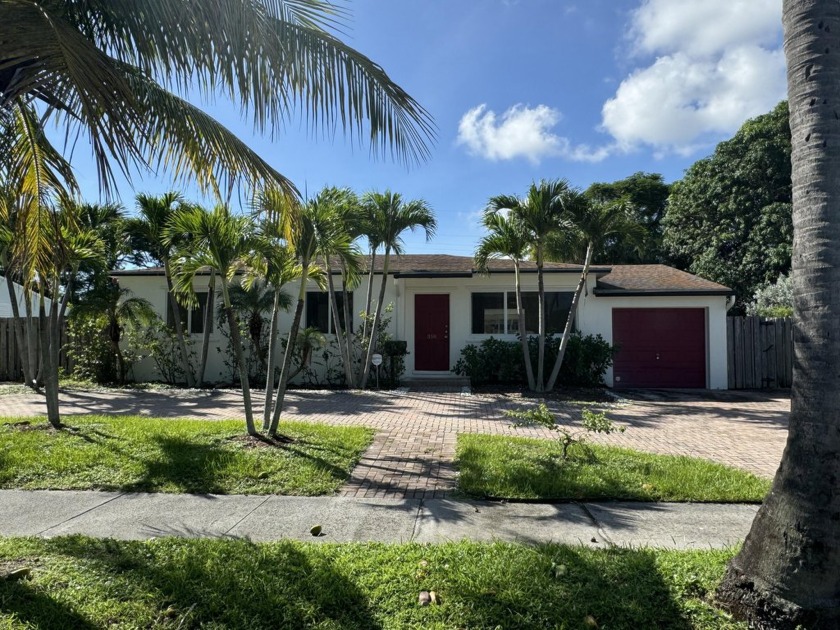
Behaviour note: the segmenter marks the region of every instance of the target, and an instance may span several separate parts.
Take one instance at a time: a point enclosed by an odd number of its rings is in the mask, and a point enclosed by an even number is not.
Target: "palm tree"
[[[293,280],[301,277],[302,271],[292,252],[277,235],[276,225],[265,219],[255,242],[255,254],[249,262],[248,274],[245,280],[246,284],[261,278],[273,286],[266,372],[265,399],[263,413],[263,427],[270,427],[273,408],[273,400],[277,359],[277,344],[280,309],[287,310],[291,307],[291,298],[282,290],[283,286]]]
[[[623,199],[615,201],[607,202],[589,198],[577,190],[568,190],[561,198],[566,218],[572,228],[558,234],[550,241],[547,253],[551,260],[564,260],[566,251],[584,249],[583,264],[579,281],[575,289],[555,361],[546,386],[546,391],[552,391],[556,383],[572,331],[581,295],[585,287],[594,253],[606,243],[619,238],[628,246],[640,248],[646,235],[644,228],[632,218],[630,204]]]
[[[837,411],[840,406],[836,375],[840,372],[840,335],[836,334],[840,313],[836,296],[840,293],[840,262],[836,245],[840,240],[840,142],[837,137],[836,104],[840,99],[840,59],[834,52],[835,37],[840,30],[840,13],[834,0],[784,0],[783,9],[792,145],[793,219],[794,231],[793,272],[795,334],[793,383],[787,445],[771,489],[758,512],[740,552],[731,561],[716,596],[730,611],[756,628],[836,628],[840,623],[840,548],[838,520],[840,501],[837,485],[840,478],[840,422]]]
[[[231,304],[239,319],[244,321],[248,332],[252,350],[256,355],[263,369],[266,370],[267,380],[270,379],[267,362],[268,358],[267,353],[262,352],[263,329],[265,325],[264,314],[274,312],[275,301],[278,309],[289,310],[292,304],[290,295],[283,290],[278,291],[270,287],[266,279],[251,274],[240,284],[232,284],[229,289]]]
[[[488,266],[491,259],[502,257],[511,259],[514,265],[516,302],[518,325],[528,386],[533,392],[536,388],[525,323],[525,315],[522,306],[522,297],[520,271],[521,261],[525,259],[531,245],[528,232],[515,216],[502,214],[492,210],[485,213],[483,223],[489,233],[481,239],[474,256],[476,266],[479,271],[488,273]]]
[[[172,253],[182,235],[174,233],[169,229],[174,216],[184,205],[183,197],[177,192],[168,192],[158,196],[138,194],[136,199],[139,216],[128,221],[127,228],[132,235],[139,249],[145,252],[152,261],[163,266],[167,289],[168,308],[172,315],[182,367],[188,387],[193,387],[195,383],[186,342],[183,315],[174,290],[172,264]]]
[[[353,244],[354,234],[351,230],[353,212],[357,204],[356,196],[348,189],[325,188],[311,202],[316,242],[316,254],[324,265],[333,324],[338,345],[345,371],[346,386],[354,387],[353,358],[353,349],[351,345],[352,321],[348,316],[349,287],[358,282],[359,270],[358,259],[361,253]],[[342,272],[343,310],[340,314],[333,278],[333,260],[337,261]],[[346,323],[347,329],[343,329],[342,320]]]
[[[569,189],[568,183],[564,180],[542,180],[538,183],[532,183],[526,196],[522,198],[506,195],[491,198],[488,207],[490,212],[501,213],[509,211],[524,227],[528,231],[531,242],[531,256],[537,268],[538,288],[538,351],[537,372],[535,380],[537,391],[544,391],[544,373],[546,330],[545,313],[545,295],[543,270],[549,241],[559,232],[567,227],[563,217],[563,206],[562,199]]]
[[[194,179],[204,190],[226,190],[225,181],[245,180],[249,185],[269,181],[291,193],[293,186],[222,125],[162,86],[195,90],[208,99],[222,91],[249,113],[258,129],[278,132],[296,104],[306,104],[314,121],[329,130],[339,126],[354,136],[367,132],[374,152],[395,155],[410,163],[428,158],[427,140],[435,133],[428,113],[390,79],[381,67],[337,39],[332,31],[341,29],[347,14],[324,0],[147,0],[140,12],[133,2],[72,3],[66,0],[0,0],[3,18],[0,24],[0,93],[7,108],[22,111],[33,98],[42,101],[46,118],[55,118],[72,133],[85,133],[93,149],[101,185],[105,191],[113,188],[113,165],[126,174],[134,166],[167,166],[177,178]]]
[[[219,205],[211,212],[205,212],[198,208],[186,207],[173,214],[164,237],[169,241],[189,233],[190,239],[181,241],[173,254],[173,276],[175,292],[193,306],[196,302],[193,282],[199,272],[212,268],[218,275],[222,297],[234,351],[238,363],[246,418],[246,428],[249,435],[257,435],[253,417],[249,378],[240,336],[238,323],[230,292],[234,276],[245,267],[246,261],[252,253],[254,243],[252,222],[248,217],[232,215],[226,206]]]
[[[418,228],[424,230],[427,242],[434,236],[437,226],[433,211],[425,200],[412,200],[404,202],[400,194],[387,190],[383,193],[369,192],[362,197],[361,203],[365,208],[365,214],[373,219],[371,226],[376,225],[376,237],[370,237],[372,242],[379,240],[380,245],[384,248],[382,277],[378,299],[370,330],[367,350],[362,368],[361,388],[365,389],[370,370],[371,360],[376,345],[377,337],[376,333],[382,313],[391,253],[401,255],[405,249],[401,235],[407,230],[413,231]],[[374,270],[371,266],[369,273],[373,276]],[[366,319],[370,319],[370,313],[368,309]]]

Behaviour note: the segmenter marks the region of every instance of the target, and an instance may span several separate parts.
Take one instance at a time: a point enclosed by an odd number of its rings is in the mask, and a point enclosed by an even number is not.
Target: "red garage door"
[[[706,326],[704,309],[660,308],[633,309],[625,308],[615,308],[613,312],[613,343],[620,346],[614,361],[614,386],[618,388],[706,388]]]

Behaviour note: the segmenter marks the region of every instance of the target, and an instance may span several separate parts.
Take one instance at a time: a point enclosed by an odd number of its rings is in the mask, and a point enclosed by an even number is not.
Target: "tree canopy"
[[[605,240],[595,254],[595,259],[600,262],[616,264],[663,263],[664,255],[662,247],[662,220],[665,215],[670,189],[661,174],[638,172],[623,179],[611,183],[595,182],[586,189],[585,194],[590,200],[606,203],[621,201],[626,201],[630,220],[640,226],[644,233],[640,242],[630,242],[624,238],[616,237]]]
[[[740,305],[750,299],[758,287],[775,280],[790,269],[792,240],[791,203],[791,140],[787,102],[782,102],[771,112],[747,121],[732,139],[720,143],[710,157],[698,161],[688,169],[683,180],[673,184],[664,223],[664,246],[671,262],[677,266],[735,289]]]

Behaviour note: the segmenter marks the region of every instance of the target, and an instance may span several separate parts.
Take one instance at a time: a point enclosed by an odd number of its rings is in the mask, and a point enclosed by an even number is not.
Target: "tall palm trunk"
[[[361,389],[365,390],[370,371],[372,356],[377,343],[377,333],[383,306],[386,287],[387,283],[390,257],[390,247],[386,247],[384,255],[382,279],[376,309],[369,333],[369,337],[368,346],[363,366],[363,374],[360,385]]]
[[[371,302],[373,293],[375,260],[376,256],[376,250],[372,249],[370,256],[370,265],[368,271],[368,284],[366,293],[365,310],[366,316],[362,324],[362,337],[363,339],[367,337],[367,333],[371,311]]]
[[[55,428],[61,428],[58,383],[58,341],[53,320],[57,320],[57,304],[55,300],[51,300],[51,308],[48,314],[45,305],[45,288],[42,284],[39,296],[39,315],[38,322],[41,335],[41,347],[43,374],[48,421]]]
[[[594,250],[594,244],[589,241],[586,252],[584,263],[579,282],[574,293],[572,301],[555,362],[546,387],[547,392],[554,389],[569,341],[579,305],[580,297],[585,287]]]
[[[274,410],[269,427],[263,426],[270,436],[275,436],[276,434],[283,408],[290,373],[293,354],[303,312],[308,276],[308,264],[304,264],[301,272],[299,294],[285,352],[274,405]]]
[[[347,352],[349,361],[350,377],[349,387],[354,388],[356,385],[355,373],[353,367],[356,359],[355,336],[353,329],[353,322],[352,315],[349,303],[352,292],[348,290],[348,276],[346,266],[342,262],[342,284],[343,306]]]
[[[327,258],[326,268],[330,306],[332,313],[332,317],[336,338],[344,367],[346,384],[348,388],[353,388],[353,373],[347,337],[344,334],[341,323],[334,284],[332,276],[332,270],[328,259]],[[350,321],[345,318],[345,322]]]
[[[29,348],[29,339],[27,334],[24,320],[21,317],[17,294],[14,288],[14,284],[11,278],[11,274],[7,271],[5,278],[8,291],[13,318],[13,324],[18,350],[19,357],[20,357],[26,385],[31,388],[37,389],[37,384],[30,359]],[[7,265],[3,266],[8,269]]]
[[[520,276],[520,261],[514,259],[516,304],[519,330],[528,386],[531,391],[535,391],[535,381],[531,359],[527,333],[525,329],[525,316],[522,304],[521,277]]]
[[[241,389],[242,389],[246,420],[246,430],[249,435],[256,435],[257,433],[253,418],[253,410],[252,406],[248,370],[242,346],[240,333],[234,310],[231,304],[228,288],[228,283],[226,278],[222,278],[221,285],[223,296],[224,306],[230,331],[231,340],[239,366]]]
[[[206,302],[203,326],[202,350],[199,371],[197,375],[197,385],[204,386],[206,379],[206,370],[210,341],[210,336],[213,320],[215,296],[215,283],[216,273],[215,269],[211,269]]]
[[[170,264],[167,258],[164,262],[164,269],[167,286],[169,304],[173,314],[175,332],[183,369],[188,388],[195,385],[186,344],[184,332],[180,314],[180,306],[176,300],[174,291]]]
[[[545,293],[543,271],[543,255],[540,248],[537,253],[538,296],[538,357],[536,383],[537,391],[545,391],[544,369],[545,359],[546,326],[545,317]]]
[[[40,320],[35,317],[33,308],[31,290],[28,281],[24,287],[25,322],[27,341],[27,349],[30,367],[33,375],[33,380],[36,388],[40,387],[43,383],[43,361],[41,360],[42,354],[40,347],[42,338]]]
[[[792,138],[792,175],[794,240],[792,262],[794,297],[794,366],[788,441],[770,492],[758,512],[740,553],[731,561],[717,594],[720,601],[739,618],[749,619],[757,628],[840,628],[840,390],[836,385],[840,367],[839,296],[840,292],[840,214],[840,126],[836,123],[840,106],[840,60],[835,41],[840,30],[840,4],[834,0],[785,0],[783,12]]]
[[[264,409],[263,410],[263,429],[270,427],[275,378],[275,371],[277,359],[277,343],[280,306],[282,291],[277,285],[274,289],[274,296],[270,326],[268,348]]]

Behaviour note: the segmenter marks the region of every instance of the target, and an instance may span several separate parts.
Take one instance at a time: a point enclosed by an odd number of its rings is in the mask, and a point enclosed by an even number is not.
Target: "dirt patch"
[[[280,448],[298,441],[289,436],[279,435],[275,437],[270,437],[262,435],[253,436],[249,435],[239,435],[228,438],[226,440],[245,448],[249,449],[260,448]]]

